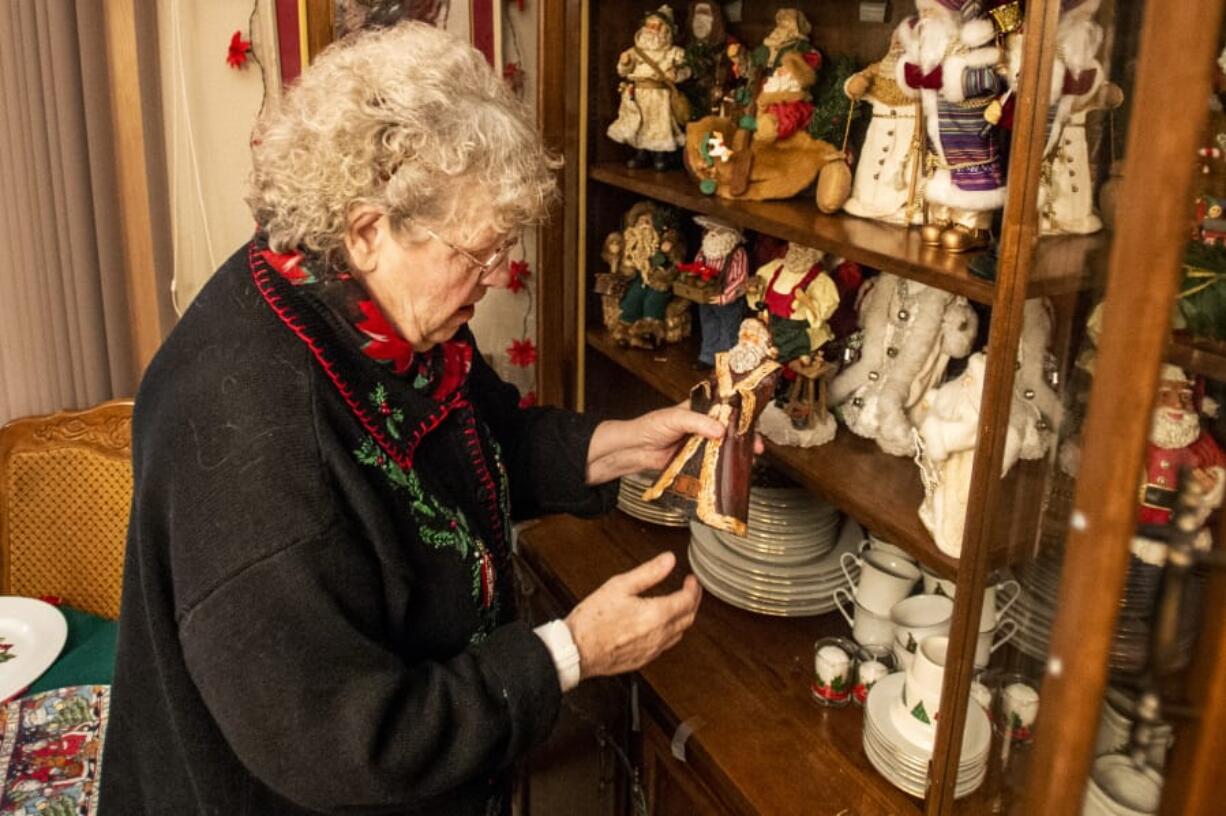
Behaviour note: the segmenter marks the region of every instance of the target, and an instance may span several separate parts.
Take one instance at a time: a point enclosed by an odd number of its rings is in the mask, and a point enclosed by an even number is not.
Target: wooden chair
[[[16,419],[0,428],[0,593],[35,597],[58,595],[66,604],[108,618],[118,618],[125,546],[132,493],[131,438],[132,400],[113,400],[85,410]]]

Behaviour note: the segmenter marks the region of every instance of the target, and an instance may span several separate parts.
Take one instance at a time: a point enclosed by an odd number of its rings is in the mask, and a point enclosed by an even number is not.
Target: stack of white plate
[[[826,548],[824,555],[796,557],[785,546],[777,555],[743,551],[725,543],[729,537],[697,522],[692,524],[689,558],[693,573],[711,594],[730,604],[747,610],[771,615],[793,617],[826,614],[834,609],[832,589],[846,582],[840,567],[840,556],[846,552],[856,552],[863,537],[861,527],[848,518],[833,548]],[[812,549],[799,539],[794,545],[807,554]]]
[[[814,560],[827,554],[834,548],[839,530],[840,515],[836,507],[820,500],[801,488],[783,487],[766,487],[754,485],[750,491],[746,536],[741,537],[717,530],[720,540],[730,548],[750,558],[775,563],[797,563]]]
[[[920,733],[924,727],[908,714],[901,700],[905,673],[895,672],[878,681],[869,692],[865,708],[863,746],[870,762],[887,780],[910,795],[921,798],[925,796],[928,784],[927,771],[933,752],[931,734]],[[954,797],[960,798],[973,792],[981,786],[987,774],[988,755],[991,742],[991,728],[987,715],[980,706],[971,704],[968,708]]]
[[[649,471],[622,477],[619,484],[618,507],[627,514],[642,521],[669,527],[686,527],[690,521],[684,512],[666,508],[662,503],[642,501],[641,495],[656,481],[658,474]]]
[[[1120,612],[1109,655],[1109,668],[1125,674],[1141,671],[1147,665],[1151,636],[1151,623],[1155,612],[1163,569],[1131,557],[1126,583],[1120,602]],[[1021,651],[1039,660],[1046,660],[1049,652],[1051,632],[1057,606],[1062,559],[1059,548],[1048,548],[1020,571],[1021,590],[1018,601],[1004,616],[1015,619],[1019,627],[1013,641]],[[1185,663],[1191,652],[1198,626],[1200,601],[1204,585],[1204,577],[1194,572],[1187,581],[1184,610],[1188,613],[1180,616],[1180,628],[1177,646],[1181,663]]]

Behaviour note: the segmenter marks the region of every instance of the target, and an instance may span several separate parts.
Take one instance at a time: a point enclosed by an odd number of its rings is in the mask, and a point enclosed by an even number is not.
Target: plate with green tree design
[[[63,614],[51,604],[31,598],[15,596],[0,596],[0,701],[4,701],[24,690],[50,667],[66,644],[67,624]]]

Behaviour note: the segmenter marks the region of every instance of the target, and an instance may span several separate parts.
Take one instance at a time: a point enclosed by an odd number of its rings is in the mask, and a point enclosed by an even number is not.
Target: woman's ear
[[[377,264],[382,241],[388,238],[386,233],[390,225],[385,215],[379,210],[373,207],[364,205],[353,208],[348,216],[344,241],[352,271],[360,273],[367,273],[373,271]]]

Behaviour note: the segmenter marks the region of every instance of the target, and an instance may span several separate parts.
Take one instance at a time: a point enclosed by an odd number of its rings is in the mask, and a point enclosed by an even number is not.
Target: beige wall
[[[240,71],[229,67],[225,59],[230,38],[237,29],[248,33],[254,0],[210,0],[206,4],[189,0],[158,0],[158,43],[174,256],[176,302],[184,309],[210,275],[230,254],[252,235],[253,222],[243,197],[250,166],[249,135],[265,93],[260,67],[251,62]],[[269,39],[261,27],[266,6],[271,11],[271,0],[259,0],[256,37],[263,60]],[[268,77],[275,83],[275,61]]]
[[[176,301],[184,309],[216,268],[251,235],[253,224],[243,198],[250,165],[248,139],[265,91],[259,67],[251,62],[243,71],[226,66],[226,49],[234,30],[248,31],[253,0],[157,0],[164,119],[172,203],[171,216],[175,250]],[[472,323],[480,347],[499,372],[523,390],[533,389],[531,372],[506,365],[505,349],[512,338],[520,338],[529,296],[494,290],[483,301]],[[507,26],[515,25],[523,52],[521,60],[527,74],[524,99],[535,102],[537,4],[531,0],[521,13],[513,2],[504,7],[504,59],[514,59],[515,51]],[[277,93],[272,0],[259,0],[252,39],[269,76],[269,95]],[[448,28],[467,37],[466,6],[457,3],[448,21]],[[535,235],[527,235],[526,252],[535,276]],[[527,317],[529,336],[535,338],[535,313]]]

